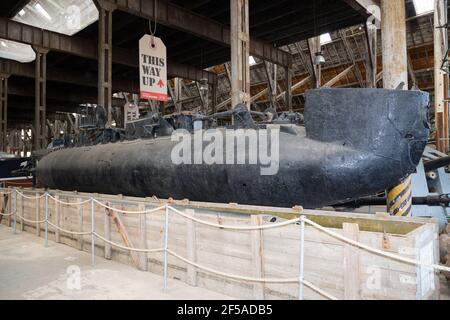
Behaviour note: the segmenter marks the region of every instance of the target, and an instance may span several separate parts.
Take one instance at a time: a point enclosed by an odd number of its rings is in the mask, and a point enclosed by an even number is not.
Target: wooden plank
[[[134,248],[130,238],[126,229],[118,214],[114,211],[109,209],[105,209],[109,211],[110,216],[114,223],[116,227],[117,231],[120,235],[125,246],[132,248]],[[139,258],[136,253],[137,252],[131,251],[129,251],[129,253],[134,265],[139,268]]]
[[[264,278],[263,251],[263,239],[262,230],[251,230],[251,243],[252,259],[254,271],[254,277],[259,278]],[[258,300],[264,299],[264,283],[254,283],[253,288],[254,298]],[[262,225],[262,217],[259,215],[251,215],[251,225],[258,226]]]
[[[139,232],[140,238],[140,248],[143,249],[147,249],[147,214],[143,213],[145,214],[140,214],[140,228]],[[143,271],[148,271],[148,255],[146,252],[143,252],[139,253],[139,264],[138,268]],[[142,204],[138,207],[139,212],[140,211],[144,211],[146,210],[146,206]]]
[[[83,232],[83,205],[79,204],[78,206],[77,204],[78,220],[78,228],[79,232]],[[83,244],[84,236],[79,234],[77,243],[79,251],[80,250],[83,250]],[[76,202],[79,203],[82,201],[82,198],[76,198]]]
[[[40,198],[38,198],[39,194],[37,192],[36,195],[36,200],[34,200],[35,212],[35,220],[38,221],[40,220]],[[40,224],[38,223],[37,222],[35,228],[36,228],[35,232],[38,237],[40,236]]]
[[[187,226],[186,231],[186,241],[187,259],[196,263],[197,259],[197,255],[196,234],[196,223],[189,219],[186,222]],[[187,267],[187,283],[192,286],[197,286],[197,272],[195,267],[188,264]],[[191,216],[195,216],[195,211],[192,209],[188,209],[184,212]]]
[[[61,196],[57,195],[54,197],[56,198],[55,203],[55,225],[59,227],[60,227],[60,218],[61,214],[60,209],[61,211],[61,206],[59,202],[60,197]],[[56,243],[60,243],[61,242],[60,239],[61,239],[60,235],[60,231],[56,228],[55,229],[55,241]]]
[[[23,217],[25,217],[24,204],[24,198],[25,197],[21,196],[20,205],[20,215]],[[21,224],[20,230],[23,231],[24,231],[25,226],[25,222],[22,218],[21,221],[20,226]]]
[[[110,215],[108,209],[105,208],[104,221],[104,236],[107,240],[111,241],[111,222]],[[110,260],[112,256],[112,245],[106,242],[104,244],[104,258]]]
[[[356,300],[360,299],[359,259],[359,249],[349,244],[345,244],[344,247],[344,296],[345,300]],[[343,223],[343,235],[348,238],[359,242],[359,228],[358,224],[350,223]]]

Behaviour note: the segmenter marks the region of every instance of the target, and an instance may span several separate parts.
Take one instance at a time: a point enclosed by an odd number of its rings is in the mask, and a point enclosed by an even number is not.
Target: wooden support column
[[[107,114],[107,127],[111,126],[113,120],[112,113],[112,13],[116,7],[109,2],[100,0],[96,0],[95,2],[99,12],[98,29],[98,105],[105,107]]]
[[[405,0],[381,0],[381,21],[382,43],[383,81],[383,85],[385,89],[397,89],[403,82],[403,89],[408,91],[407,48],[406,35]],[[410,177],[406,177],[400,184],[387,191],[388,205],[388,212],[393,215],[404,216],[410,216],[412,213],[412,190]],[[407,195],[406,202],[399,194]],[[408,113],[408,110],[403,111]]]
[[[408,86],[407,55],[406,30],[405,9],[405,0],[381,0],[381,13],[382,17],[381,21],[382,43],[383,80],[383,85],[385,89],[394,89],[398,87],[401,82],[405,83],[403,88],[407,90]]]
[[[285,67],[286,86],[285,97],[286,107],[289,112],[292,112],[292,69],[287,67]]]
[[[320,37],[313,37],[315,38],[311,38],[307,41],[310,54],[310,59],[311,69],[313,73],[313,88],[320,88],[321,84],[321,66],[316,64],[315,62],[316,58],[316,53],[320,52],[321,48]]]
[[[377,60],[377,27],[373,20],[369,18],[367,22],[365,32],[366,30],[366,37],[367,43],[366,41],[367,52],[365,64],[366,74],[366,87],[371,88],[376,88],[377,86]]]
[[[231,103],[233,108],[239,103],[244,103],[250,110],[250,79],[249,56],[249,46],[250,42],[249,31],[249,0],[230,0],[230,16],[231,28],[230,32],[231,54]]]
[[[0,74],[0,150],[6,152],[7,150],[7,121],[8,101],[8,80],[9,74]]]
[[[46,60],[47,54],[49,50],[38,47],[33,47],[36,53],[35,68],[35,120],[34,125],[35,129],[34,140],[34,149],[38,150],[46,147],[47,142],[46,133],[46,72],[47,74],[46,65]]]
[[[210,87],[212,87],[212,104],[211,109],[212,107],[212,114],[216,113],[217,100],[218,86],[217,84],[214,84]]]
[[[435,0],[434,17],[434,67],[435,99],[435,116],[436,138],[436,148],[440,151],[446,153],[448,150],[449,141],[447,139],[449,138],[448,125],[447,126],[448,120],[448,112],[445,112],[448,107],[448,103],[444,101],[445,99],[445,92],[448,91],[448,86],[445,86],[446,82],[445,78],[448,76],[441,69],[442,62],[448,45],[446,28],[438,28],[446,23],[447,9],[447,1],[441,0]]]

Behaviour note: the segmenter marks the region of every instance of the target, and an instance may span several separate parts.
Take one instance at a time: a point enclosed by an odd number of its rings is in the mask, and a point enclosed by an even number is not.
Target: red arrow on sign
[[[162,79],[160,79],[157,84],[161,89],[164,85],[164,81],[163,83]]]

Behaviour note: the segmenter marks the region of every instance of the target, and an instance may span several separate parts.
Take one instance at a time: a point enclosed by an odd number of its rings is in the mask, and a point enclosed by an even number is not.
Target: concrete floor
[[[190,286],[180,281],[169,279],[167,292],[163,292],[163,277],[151,273],[139,271],[132,267],[97,257],[95,267],[91,266],[90,254],[75,249],[68,246],[49,241],[49,247],[45,249],[43,239],[31,234],[19,231],[15,236],[10,228],[0,224],[0,299],[196,299],[231,299],[230,297],[204,289]],[[81,289],[77,288],[77,281],[73,281],[74,277],[69,271],[80,269]]]

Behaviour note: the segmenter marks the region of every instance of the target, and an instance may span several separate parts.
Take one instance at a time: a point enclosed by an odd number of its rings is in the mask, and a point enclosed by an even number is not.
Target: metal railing
[[[304,286],[331,300],[337,300],[336,297],[319,288],[305,279],[304,266],[305,225],[307,224],[316,229],[330,236],[348,244],[378,255],[405,263],[437,270],[450,272],[450,267],[437,264],[430,264],[374,248],[360,242],[347,238],[320,225],[302,215],[298,218],[276,223],[252,226],[238,226],[218,224],[202,220],[187,214],[167,204],[147,210],[130,211],[112,207],[92,197],[86,200],[78,202],[64,202],[46,192],[38,196],[38,190],[33,198],[27,195],[15,188],[13,189],[0,189],[0,195],[13,195],[12,209],[10,213],[0,213],[4,216],[13,216],[13,232],[16,233],[17,217],[27,222],[35,224],[45,224],[45,238],[44,246],[48,246],[48,225],[67,234],[80,235],[91,235],[91,263],[95,266],[95,239],[97,238],[111,245],[124,250],[145,253],[163,252],[164,282],[164,290],[167,290],[168,268],[168,256],[170,255],[194,267],[210,273],[228,278],[247,282],[270,283],[298,283],[298,298],[304,300]],[[209,268],[188,259],[171,250],[168,245],[169,239],[169,228],[170,212],[200,224],[216,228],[246,231],[278,228],[293,224],[299,224],[299,272],[297,277],[287,278],[258,278],[236,275]],[[107,209],[126,214],[150,214],[158,211],[165,210],[164,231],[164,243],[162,248],[155,248],[149,249],[128,247],[109,240],[95,231],[95,203]],[[84,232],[67,230],[49,221],[48,213],[49,209],[48,202],[49,198],[58,203],[65,205],[82,205],[91,202],[91,230]],[[17,213],[17,195],[30,200],[37,200],[45,197],[45,220],[29,220]]]

